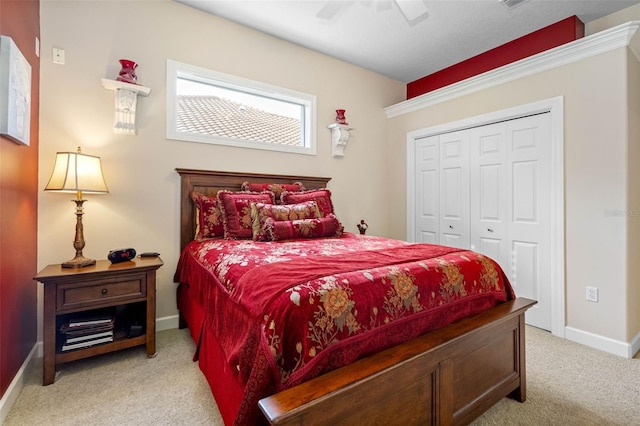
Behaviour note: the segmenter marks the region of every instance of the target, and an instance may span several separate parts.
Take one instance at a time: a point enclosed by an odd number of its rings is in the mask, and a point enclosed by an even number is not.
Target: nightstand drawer
[[[117,303],[123,300],[131,301],[137,297],[144,299],[146,296],[146,288],[145,275],[141,275],[138,279],[128,279],[120,281],[102,281],[95,284],[88,283],[59,285],[57,289],[57,311],[73,309],[80,307],[100,306],[110,304]]]

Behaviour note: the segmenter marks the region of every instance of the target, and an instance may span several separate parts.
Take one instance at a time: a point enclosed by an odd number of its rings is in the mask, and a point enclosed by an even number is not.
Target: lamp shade
[[[57,152],[56,159],[53,171],[48,183],[45,188],[45,191],[76,192],[83,193],[81,192],[100,194],[109,192],[103,177],[100,158],[96,156],[82,154],[79,147],[77,152]]]

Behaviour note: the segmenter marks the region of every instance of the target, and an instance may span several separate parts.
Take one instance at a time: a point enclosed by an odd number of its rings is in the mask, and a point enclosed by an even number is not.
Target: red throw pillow
[[[318,218],[322,216],[315,201],[308,201],[296,204],[282,205],[258,203],[251,204],[251,213],[253,228],[253,239],[257,241],[267,241],[268,238],[263,229],[266,220],[270,218],[275,221],[287,221]]]
[[[222,213],[224,230],[224,237],[227,239],[249,239],[253,237],[253,232],[251,214],[251,204],[259,202],[267,204],[274,204],[274,194],[269,191],[264,191],[260,193],[252,192],[236,192],[224,190],[220,190],[217,196]]]
[[[244,191],[261,192],[266,190],[274,193],[276,203],[281,205],[281,195],[283,191],[296,192],[305,191],[306,189],[301,182],[295,182],[291,184],[267,183],[254,183],[244,182],[241,186],[241,190]]]
[[[335,215],[331,214],[326,217],[314,219],[306,219],[290,221],[275,221],[270,218],[266,219],[264,226],[264,231],[268,238],[273,241],[297,239],[312,238],[337,237],[343,235],[343,227]]]
[[[328,216],[330,214],[334,214],[334,210],[331,198],[331,193],[328,189],[325,188],[319,189],[300,192],[294,192],[284,191],[282,194],[282,202],[285,204],[295,204],[311,200],[316,201],[320,210],[324,217]]]
[[[222,215],[219,205],[218,199],[214,197],[210,197],[200,193],[192,192],[191,196],[196,208],[196,233],[194,238],[199,241],[200,240],[212,238],[220,238],[224,237],[224,229]]]

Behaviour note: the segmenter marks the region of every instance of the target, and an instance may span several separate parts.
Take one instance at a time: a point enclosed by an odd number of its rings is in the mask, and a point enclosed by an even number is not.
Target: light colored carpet
[[[640,354],[631,360],[622,358],[566,340],[558,338],[545,331],[527,326],[526,330],[527,344],[527,399],[523,404],[505,398],[473,423],[474,426],[485,425],[554,425],[571,426],[640,425]]]
[[[5,422],[5,426],[77,425],[223,425],[207,384],[196,363],[191,362],[194,346],[186,330],[169,330],[157,333],[157,357],[148,360],[142,346],[65,365],[55,383],[44,388],[41,384],[42,375],[41,364],[29,373],[26,384]],[[581,425],[640,425],[640,359],[627,360],[557,338],[543,331],[527,326],[527,401],[523,404],[505,398],[473,423],[474,426],[495,425]]]
[[[42,386],[42,362],[37,362],[38,367],[29,373],[25,386],[5,421],[5,425],[35,426],[72,425],[82,426],[117,425],[223,425],[222,421],[205,378],[192,358],[195,346],[187,330],[174,329],[157,333],[156,341],[157,356],[148,359],[144,347],[132,348],[63,365],[54,383],[47,386]]]

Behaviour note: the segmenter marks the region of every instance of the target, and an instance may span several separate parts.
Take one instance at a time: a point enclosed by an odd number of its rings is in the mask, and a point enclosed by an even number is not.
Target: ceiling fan
[[[372,3],[376,3],[378,11],[390,9],[394,1],[402,13],[407,21],[411,24],[420,19],[428,17],[428,10],[424,0],[370,0],[362,2],[368,5]],[[357,0],[328,0],[316,15],[319,19],[331,19],[351,6]]]

